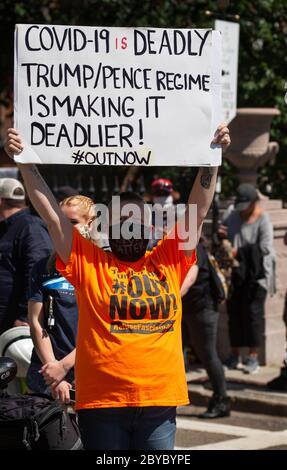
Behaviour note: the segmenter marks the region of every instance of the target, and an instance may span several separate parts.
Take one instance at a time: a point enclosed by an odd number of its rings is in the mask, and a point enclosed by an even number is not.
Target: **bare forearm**
[[[190,194],[188,202],[190,204],[195,204],[197,207],[197,211],[198,227],[202,224],[207,214],[213,199],[216,185],[216,180],[218,171],[218,167],[204,167],[199,169],[197,176]]]
[[[34,164],[17,164],[21,173],[30,199],[33,205],[41,217],[46,223],[56,251],[59,255],[63,262],[67,263],[70,255],[72,243],[72,226],[68,219],[62,213],[51,191],[41,176]],[[18,155],[22,152],[24,147],[20,136],[16,129],[10,128],[8,131],[8,138],[5,147],[5,151],[10,158],[14,159],[14,155]]]
[[[192,286],[187,283],[183,283],[180,290],[180,294],[181,298],[185,296],[190,288]]]
[[[35,165],[31,164],[24,164],[16,163],[21,173],[30,199],[33,205],[48,226],[55,221],[62,218],[60,209],[51,191],[37,169]],[[10,158],[14,160],[14,156],[20,154],[24,148],[21,137],[16,129],[10,128],[7,135],[7,141],[5,145],[5,151]]]
[[[55,249],[64,262],[67,262],[70,254],[72,242],[72,225],[62,212],[54,196],[46,183],[40,174],[35,165],[29,164],[17,164],[20,170],[30,199],[33,205],[41,217],[46,223]]]
[[[40,360],[41,360],[42,364],[46,364],[47,362],[54,361],[55,358],[50,338],[45,330],[40,326],[31,325],[31,333],[35,349]]]
[[[180,291],[181,297],[184,297],[187,293],[190,288],[195,282],[197,278],[198,274],[198,267],[199,266],[195,265],[191,267],[186,276],[182,284]]]
[[[76,348],[74,350],[62,359],[61,359],[60,363],[61,362],[67,374],[69,370],[73,368],[75,364]]]
[[[194,233],[196,229],[196,235],[197,241],[199,240],[201,233],[203,222],[207,214],[213,199],[216,185],[216,179],[218,171],[218,167],[201,167],[199,170],[188,200],[188,205],[196,205],[197,211],[197,219],[196,228],[194,220],[190,221],[189,208],[187,210],[183,219],[185,223],[185,226],[190,233]],[[229,128],[228,130],[225,123],[222,123],[217,129],[212,142],[213,145],[220,145],[224,151],[230,144]],[[192,246],[197,244],[193,241],[185,251],[186,255],[189,256],[191,252]]]
[[[32,164],[18,164],[18,167],[21,173],[31,202],[41,217],[46,223],[49,226],[51,222],[60,217],[61,213],[60,209],[54,196],[52,192],[40,174],[36,166]]]

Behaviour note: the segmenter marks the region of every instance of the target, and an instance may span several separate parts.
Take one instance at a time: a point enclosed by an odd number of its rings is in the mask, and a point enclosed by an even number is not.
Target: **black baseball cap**
[[[247,209],[250,205],[258,200],[258,196],[256,188],[252,185],[247,183],[240,184],[236,191],[236,197],[234,206],[236,210],[241,211]]]

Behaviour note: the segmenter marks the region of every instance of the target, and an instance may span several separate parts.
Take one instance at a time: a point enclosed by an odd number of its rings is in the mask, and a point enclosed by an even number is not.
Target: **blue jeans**
[[[83,409],[78,411],[78,418],[82,441],[84,446],[85,450],[173,450],[174,446],[176,427],[176,407],[127,407],[123,408],[109,408]]]

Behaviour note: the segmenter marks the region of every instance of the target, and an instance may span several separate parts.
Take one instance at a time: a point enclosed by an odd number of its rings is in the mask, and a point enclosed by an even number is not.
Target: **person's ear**
[[[90,230],[92,227],[92,223],[94,222],[95,218],[90,218],[92,219],[89,219],[86,225],[87,225]]]

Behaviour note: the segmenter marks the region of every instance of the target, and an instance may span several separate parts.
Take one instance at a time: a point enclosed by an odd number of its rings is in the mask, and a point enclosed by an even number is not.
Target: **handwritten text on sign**
[[[220,163],[220,150],[210,146],[213,134],[220,121],[219,77],[221,69],[220,60],[214,60],[214,56],[219,48],[219,33],[208,30],[191,30],[73,27],[67,26],[17,25],[15,35],[15,124],[25,141],[25,148],[18,160],[22,162],[104,165],[214,165]]]

